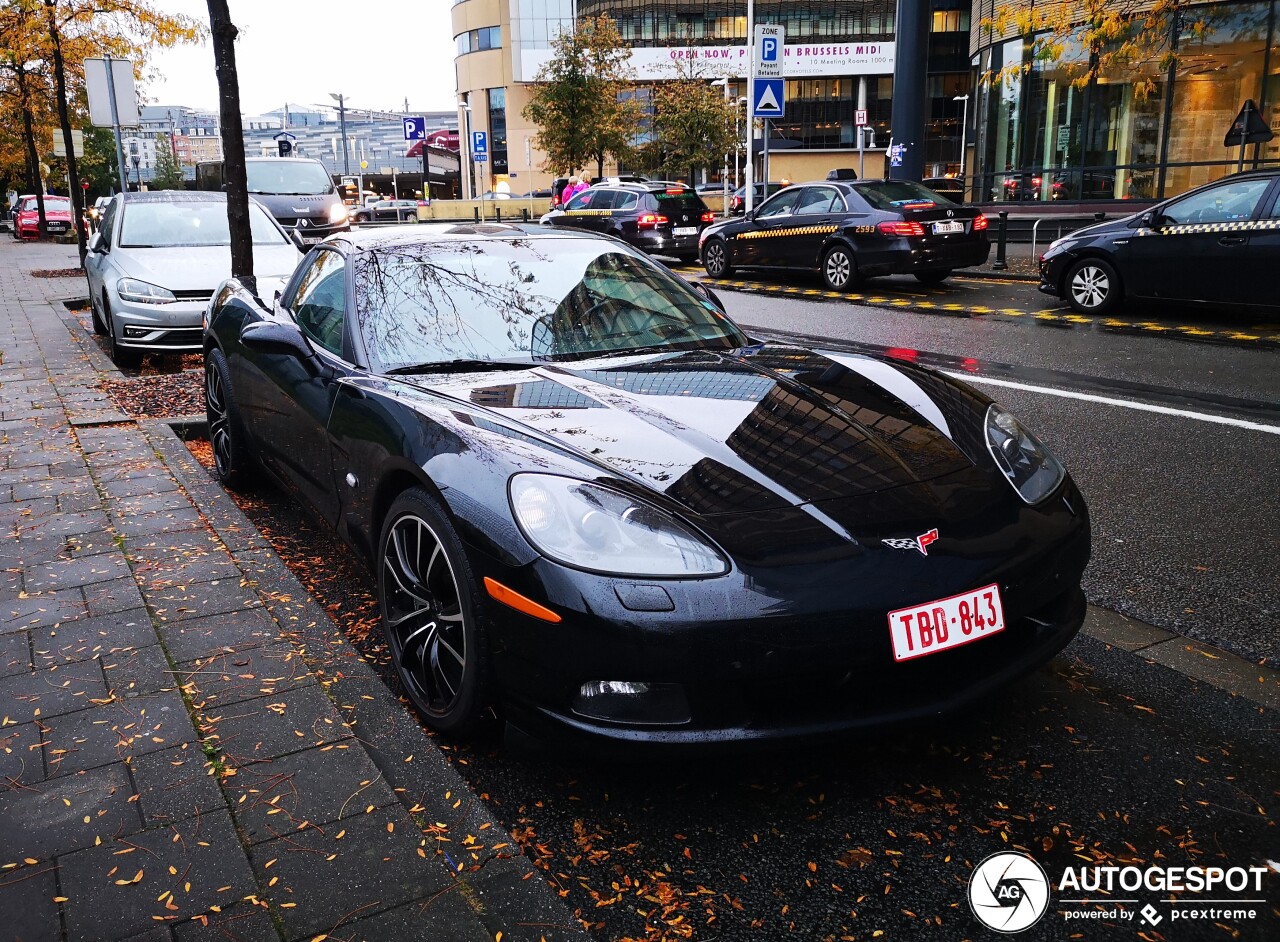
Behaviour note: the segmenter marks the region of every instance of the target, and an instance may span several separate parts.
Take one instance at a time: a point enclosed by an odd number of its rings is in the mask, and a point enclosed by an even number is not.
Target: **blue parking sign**
[[[425,139],[426,135],[426,121],[425,117],[404,117],[403,122],[404,139],[408,141]]]
[[[488,141],[487,132],[483,131],[474,131],[472,134],[472,152],[477,158],[481,155],[486,155],[488,151]]]

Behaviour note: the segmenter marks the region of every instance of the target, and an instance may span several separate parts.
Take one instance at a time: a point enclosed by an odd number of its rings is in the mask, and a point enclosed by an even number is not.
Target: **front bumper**
[[[184,299],[168,304],[144,304],[122,300],[113,289],[111,299],[112,330],[120,346],[132,349],[169,353],[200,352],[203,344],[203,316],[209,298]]]
[[[1061,298],[1065,296],[1061,288],[1065,268],[1071,259],[1067,253],[1063,252],[1050,257],[1042,257],[1038,266],[1039,279],[1038,291],[1056,298]]]
[[[698,580],[632,580],[579,573],[543,559],[513,570],[472,553],[475,568],[564,615],[561,624],[542,623],[492,603],[491,649],[497,685],[516,724],[543,738],[622,746],[707,747],[839,738],[859,731],[925,721],[976,700],[1038,668],[1069,643],[1082,625],[1086,602],[1078,585],[1090,552],[1089,519],[1077,492],[1068,484],[1074,511],[1053,514],[1056,538],[1013,561],[961,560],[930,584],[858,582],[846,560],[825,574],[808,567],[745,576],[742,572]],[[1001,584],[1006,630],[981,641],[901,663],[894,661],[886,612],[992,582]],[[574,701],[578,689],[590,681],[678,685],[688,703],[686,722],[618,722],[584,714]],[[646,607],[624,599],[639,582]]]

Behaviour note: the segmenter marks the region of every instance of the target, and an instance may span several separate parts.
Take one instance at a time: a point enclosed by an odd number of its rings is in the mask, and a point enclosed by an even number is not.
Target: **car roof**
[[[542,226],[536,223],[522,224],[487,222],[423,223],[416,226],[390,229],[366,229],[349,231],[331,237],[326,241],[331,244],[345,243],[353,249],[362,252],[398,246],[437,242],[451,242],[474,241],[478,239],[517,239],[521,241],[539,240],[596,240],[602,238],[594,233]]]
[[[688,185],[677,181],[649,180],[651,181],[605,181],[592,185],[589,189],[618,189],[630,191],[649,192],[663,192],[676,188],[693,193],[694,189]]]
[[[158,191],[131,192],[126,194],[118,194],[127,203],[165,203],[226,202],[226,193],[218,191],[175,191],[166,190]]]

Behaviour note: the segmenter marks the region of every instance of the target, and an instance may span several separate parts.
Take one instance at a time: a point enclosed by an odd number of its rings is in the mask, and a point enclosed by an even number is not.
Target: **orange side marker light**
[[[486,576],[483,581],[487,592],[493,599],[518,611],[549,623],[558,623],[562,621],[562,617],[555,612],[539,604],[491,578]]]

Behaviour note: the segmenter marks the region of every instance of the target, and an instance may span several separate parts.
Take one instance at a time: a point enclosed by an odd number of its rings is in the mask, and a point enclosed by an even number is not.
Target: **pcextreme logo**
[[[1263,876],[1269,867],[1129,866],[1083,866],[1066,868],[1055,888],[1076,898],[1057,898],[1057,908],[1066,922],[1092,921],[1133,922],[1145,926],[1207,920],[1211,922],[1253,920],[1264,912]],[[1041,866],[1026,853],[1008,851],[991,855],[978,864],[971,875],[967,894],[972,913],[984,926],[1004,934],[1020,933],[1034,926],[1047,913],[1055,887]],[[1159,895],[1154,899],[1133,898],[1143,892]],[[1245,894],[1241,897],[1223,898],[1224,893]],[[1208,899],[1184,894],[1207,894]],[[1271,863],[1273,869],[1280,870],[1280,864]]]

